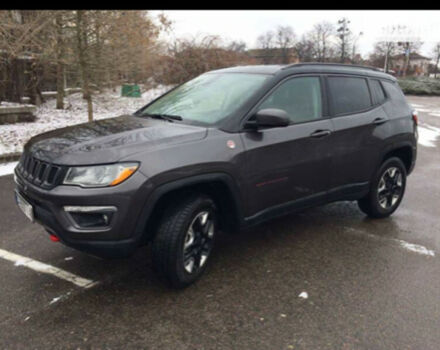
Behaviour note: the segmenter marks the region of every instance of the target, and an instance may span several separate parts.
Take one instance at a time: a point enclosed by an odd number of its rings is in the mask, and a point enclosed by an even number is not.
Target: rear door
[[[275,108],[284,110],[290,117],[290,125],[286,127],[273,128],[255,131],[246,131],[241,134],[245,148],[243,177],[247,179],[246,184],[248,217],[270,207],[297,200],[310,198],[317,195],[322,195],[328,186],[330,166],[330,156],[328,139],[333,129],[331,121],[327,117],[322,86],[322,80],[320,76],[299,76],[285,80],[272,90],[254,110],[253,113],[265,108]]]
[[[346,192],[361,190],[370,179],[375,169],[382,145],[382,134],[387,126],[388,118],[381,105],[385,97],[379,81],[371,81],[367,78],[361,76],[329,75],[326,80],[329,93],[330,109],[334,127],[332,138],[333,159],[331,188],[335,190],[340,189]]]

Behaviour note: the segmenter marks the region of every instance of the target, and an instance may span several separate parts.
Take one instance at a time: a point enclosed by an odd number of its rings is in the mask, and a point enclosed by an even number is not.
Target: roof
[[[413,53],[410,53],[410,59],[413,60],[419,59],[424,60],[431,60],[430,58],[426,57],[415,52],[411,52]],[[406,55],[404,54],[400,54],[392,56],[392,58],[397,59],[402,59],[406,58]]]
[[[224,73],[228,72],[233,73],[265,74],[275,75],[282,72],[286,74],[291,73],[332,73],[353,74],[364,75],[395,80],[393,76],[380,71],[379,69],[373,67],[344,64],[330,63],[296,63],[298,64],[284,65],[257,65],[239,66],[217,70],[212,72],[220,72]]]
[[[262,74],[274,74],[280,71],[286,65],[249,65],[245,66],[238,66],[227,68],[216,70],[211,72],[220,72],[225,73],[229,72],[234,73],[239,73]]]

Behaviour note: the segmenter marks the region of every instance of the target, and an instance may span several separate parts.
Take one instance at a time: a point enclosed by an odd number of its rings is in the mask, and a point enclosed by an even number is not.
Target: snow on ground
[[[85,122],[88,121],[86,101],[82,99],[82,93],[75,93],[65,98],[65,110],[55,110],[56,100],[52,98],[37,108],[36,115],[36,121],[31,123],[20,123],[0,125],[0,155],[10,153],[21,152],[24,144],[33,136],[51,130]],[[144,92],[141,98],[120,97],[121,89],[109,90],[93,96],[94,120],[109,118],[119,116],[123,114],[131,114],[158,96],[169,90],[170,86],[161,86]]]
[[[422,145],[426,147],[436,147],[435,141],[440,137],[440,129],[438,128],[433,127],[426,124],[423,124],[423,126],[419,125],[418,128],[418,144]]]
[[[427,103],[423,104],[424,105],[421,104],[411,103],[411,106],[415,109],[420,112],[426,113],[432,116],[439,117],[440,117],[440,109],[437,102],[434,106],[434,104],[428,100]]]
[[[0,103],[0,107],[34,107],[34,105],[28,104],[22,104],[13,102],[1,101]]]
[[[14,169],[18,162],[9,162],[11,163],[6,163],[0,164],[0,176],[8,175],[13,174]]]

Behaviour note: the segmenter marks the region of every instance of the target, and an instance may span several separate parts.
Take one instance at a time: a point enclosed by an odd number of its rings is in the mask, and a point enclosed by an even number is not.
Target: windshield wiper
[[[184,119],[182,117],[177,115],[163,114],[145,114],[153,118],[166,120],[172,122],[176,120],[180,121]]]

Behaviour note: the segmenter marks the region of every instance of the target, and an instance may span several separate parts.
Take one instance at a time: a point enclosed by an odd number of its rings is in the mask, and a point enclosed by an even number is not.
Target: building
[[[428,76],[428,70],[431,59],[421,55],[417,53],[411,53],[409,57],[408,66],[406,73],[406,75],[411,76]],[[407,58],[405,54],[400,54],[391,57],[390,69],[396,71],[397,76],[403,75],[403,71],[405,64]]]

